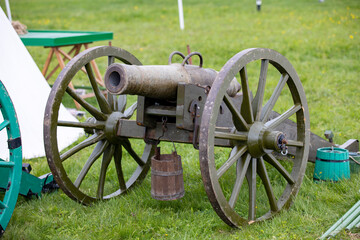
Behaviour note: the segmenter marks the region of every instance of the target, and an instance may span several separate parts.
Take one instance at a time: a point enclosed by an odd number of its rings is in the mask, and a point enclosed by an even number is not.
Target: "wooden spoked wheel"
[[[53,86],[46,107],[44,121],[44,138],[46,154],[50,168],[56,181],[64,192],[71,198],[84,204],[89,204],[98,200],[108,199],[124,193],[145,177],[150,167],[149,158],[153,155],[153,145],[145,144],[143,140],[134,140],[116,137],[118,120],[122,118],[130,119],[136,111],[136,98],[130,99],[125,96],[114,96],[106,92],[94,75],[91,61],[95,60],[101,71],[101,66],[106,70],[107,66],[117,61],[127,64],[141,65],[140,61],[127,51],[118,48],[107,46],[90,48],[81,53],[71,60],[62,71]],[[85,135],[76,143],[64,150],[60,151],[57,140],[58,127],[75,128],[84,128]],[[66,106],[74,104],[74,100],[81,106],[80,110],[85,113],[85,118],[80,119],[80,122],[62,121],[58,119],[61,102]],[[78,89],[77,85],[81,85],[85,90],[84,95],[93,97],[84,99],[74,88]],[[126,108],[127,101],[134,102],[131,106]]]
[[[310,129],[308,108],[303,88],[298,76],[294,69],[287,59],[277,52],[269,49],[247,49],[237,54],[228,61],[219,73],[212,86],[205,104],[200,127],[199,150],[201,171],[204,184],[208,197],[214,209],[221,219],[230,226],[237,227],[270,218],[281,210],[289,208],[293,199],[298,193],[305,172],[309,147],[309,139]],[[235,128],[231,131],[225,132],[218,125],[217,120],[220,109],[224,105],[230,110]],[[241,107],[237,105],[235,100],[227,95],[226,90],[234,77],[238,78],[242,86],[242,100]],[[282,122],[290,118],[296,122],[296,139],[289,139],[278,129]],[[278,160],[274,151],[286,151],[285,147],[296,148],[296,153],[292,160]],[[233,148],[229,150],[215,146],[215,139],[228,139],[232,144]],[[249,66],[255,66],[256,71],[251,71],[257,82],[256,91],[251,91],[250,84],[255,85],[250,81]],[[274,109],[282,113],[278,117],[268,120]],[[271,90],[271,79],[276,79],[273,91],[269,93],[267,86]]]
[[[21,179],[22,169],[22,151],[20,133],[17,117],[11,99],[2,82],[0,80],[0,105],[2,122],[0,124],[0,133],[7,135],[7,145],[9,149],[8,155],[3,153],[2,152],[2,157],[7,155],[8,159],[0,159],[0,169],[1,175],[0,177],[1,181],[7,181],[1,184],[8,187],[5,189],[1,189],[6,193],[0,193],[0,236],[3,234],[9,222],[14,210],[18,197]]]

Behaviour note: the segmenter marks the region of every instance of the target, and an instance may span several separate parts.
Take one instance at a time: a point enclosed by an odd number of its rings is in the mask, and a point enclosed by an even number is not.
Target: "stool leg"
[[[65,64],[58,49],[59,48],[54,48],[54,51],[58,61],[61,68],[62,70],[65,66]],[[81,106],[78,102],[74,100],[75,105],[78,110],[79,108],[80,110]],[[75,90],[75,89],[72,83],[70,81],[69,86],[70,88],[74,90]]]
[[[92,59],[91,64],[94,70],[96,76],[96,80],[100,85],[104,87],[105,86],[103,82],[101,74],[95,61],[93,60]],[[84,45],[86,50],[87,48],[88,50],[88,43],[86,43]]]
[[[48,80],[56,71],[60,66],[58,63],[55,67],[49,74],[46,78]],[[68,55],[70,55],[76,48],[75,46],[69,51]],[[64,54],[63,62],[64,60],[65,62],[66,57]],[[74,56],[77,55],[78,51],[77,53],[76,52]],[[60,50],[59,47],[56,49]]]
[[[45,77],[50,64],[51,60],[53,56],[54,52],[53,48],[51,48],[47,58],[44,66],[42,71],[42,75]]]

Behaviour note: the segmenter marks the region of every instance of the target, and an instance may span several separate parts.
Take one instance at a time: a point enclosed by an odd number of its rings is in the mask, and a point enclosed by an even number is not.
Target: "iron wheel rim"
[[[134,56],[130,53],[122,49],[109,46],[101,46],[88,49],[75,56],[65,67],[60,74],[53,86],[46,106],[44,120],[44,136],[45,150],[49,166],[54,177],[62,190],[72,199],[86,205],[90,204],[97,201],[109,199],[125,193],[134,186],[142,181],[145,177],[150,167],[150,158],[155,148],[150,144],[146,144],[142,156],[140,157],[144,162],[143,167],[139,165],[133,173],[131,177],[127,180],[123,189],[119,188],[118,190],[100,198],[90,196],[81,191],[67,175],[66,171],[62,163],[56,139],[57,133],[57,124],[59,108],[67,87],[77,72],[92,60],[101,57],[108,57],[110,66],[110,58],[119,60],[126,64],[130,64],[141,65],[141,62]],[[116,148],[110,153],[115,157]],[[109,114],[104,114],[108,117],[116,111],[114,111]],[[110,145],[117,145],[117,142],[111,142]],[[123,150],[119,149],[117,153]]]
[[[309,146],[310,133],[309,114],[304,91],[298,76],[296,72],[288,60],[276,51],[268,49],[261,49],[247,49],[237,54],[228,61],[219,73],[213,84],[206,101],[201,123],[200,127],[199,150],[201,172],[206,192],[211,203],[215,211],[224,222],[233,227],[238,227],[270,218],[282,210],[290,207],[293,198],[297,195],[305,173]],[[286,188],[276,202],[278,208],[277,212],[271,209],[263,215],[250,220],[244,217],[239,215],[229,203],[230,201],[225,197],[218,178],[218,169],[215,168],[214,145],[216,121],[220,106],[224,98],[226,90],[234,76],[244,68],[249,63],[258,60],[263,61],[267,61],[278,70],[280,74],[288,74],[288,79],[286,83],[291,91],[294,104],[301,104],[301,108],[296,112],[297,122],[297,142],[302,142],[304,146],[298,147],[291,175],[294,180],[294,184],[287,184]],[[249,150],[245,149],[244,154]]]

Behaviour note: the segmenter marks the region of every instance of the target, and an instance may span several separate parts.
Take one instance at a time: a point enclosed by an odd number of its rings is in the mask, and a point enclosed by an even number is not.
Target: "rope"
[[[19,21],[13,21],[12,24],[13,28],[14,28],[18,35],[23,35],[27,33],[28,32],[27,30],[27,26],[23,24]]]
[[[351,156],[348,157],[357,164],[360,165],[360,162],[356,160]]]

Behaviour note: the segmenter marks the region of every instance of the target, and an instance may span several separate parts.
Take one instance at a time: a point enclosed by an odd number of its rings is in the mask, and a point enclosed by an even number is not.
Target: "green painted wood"
[[[356,174],[360,173],[360,154],[356,153],[349,153],[350,163],[350,173],[352,174]]]
[[[7,207],[1,200],[0,203],[0,209],[6,209]]]
[[[37,197],[41,196],[41,195],[44,185],[49,183],[53,181],[54,180],[52,174],[47,174],[43,176],[39,177],[37,177],[29,173],[22,171],[21,176],[21,182],[18,194],[19,194],[26,197],[30,197],[34,195],[39,196]],[[0,167],[0,189],[5,190],[8,186],[8,182],[10,171],[12,169],[6,168],[4,168]]]
[[[360,207],[360,201],[359,201],[347,212],[331,227],[318,239],[322,240],[325,239],[337,228],[353,213],[356,209]]]
[[[0,191],[3,190],[5,191],[6,187],[7,189],[9,174],[9,168],[0,167]]]
[[[328,181],[338,181],[342,179],[349,179],[350,176],[349,154],[348,150],[339,148],[332,148],[328,147],[326,148],[319,148],[317,151],[317,158],[315,163],[314,176],[315,181],[321,180]]]
[[[8,161],[0,161],[0,169],[4,170],[9,173],[6,178],[1,178],[2,183],[0,183],[6,187],[2,188],[5,189],[5,194],[0,197],[1,206],[0,211],[0,236],[2,235],[6,228],[9,222],[15,207],[17,200],[21,178],[22,156],[22,146],[13,149],[9,149]],[[6,131],[8,141],[18,138],[20,138],[20,132],[15,110],[9,95],[5,87],[0,80],[0,108],[3,119],[7,126],[1,131]]]
[[[9,125],[10,123],[10,122],[6,120],[4,121],[0,124],[0,131]]]
[[[16,164],[14,162],[0,161],[0,167],[3,168],[11,168]]]
[[[27,34],[19,36],[21,39],[25,46],[37,46],[52,47],[78,44],[94,42],[96,41],[111,40],[113,39],[113,32],[94,32],[72,31],[60,31],[38,30],[29,30]]]
[[[321,148],[317,150],[317,158],[325,160],[333,160],[337,161],[348,160],[349,158],[349,153],[347,149],[337,148],[325,147],[327,148]]]

